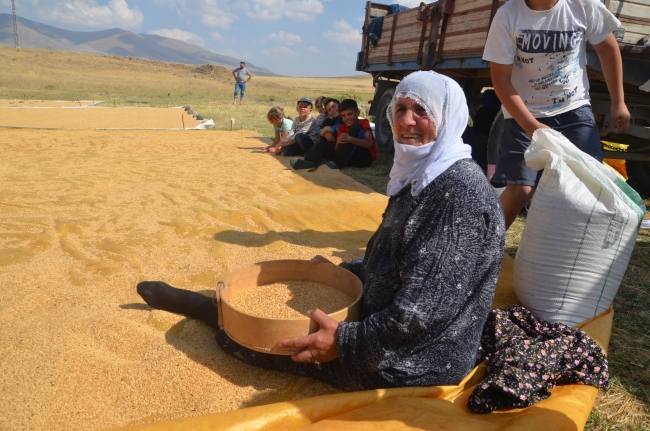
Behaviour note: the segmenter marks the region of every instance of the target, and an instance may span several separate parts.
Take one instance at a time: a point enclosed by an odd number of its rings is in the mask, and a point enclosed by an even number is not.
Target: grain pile
[[[345,308],[355,300],[348,295],[334,288],[318,283],[292,281],[269,284],[257,287],[236,295],[228,301],[231,306],[238,310],[258,317],[282,319],[292,319],[305,318],[307,311],[317,308],[329,314]]]
[[[100,100],[90,100],[68,101],[44,100],[30,100],[8,99],[0,99],[0,107],[24,108],[25,107],[74,107],[89,106],[103,102]]]
[[[0,106],[0,127],[47,128],[76,129],[102,129],[107,128],[124,129],[143,128],[141,129],[193,128],[202,122],[180,108],[143,108],[81,107],[54,107],[12,108]]]
[[[215,331],[200,322],[147,307],[134,289],[141,280],[162,280],[175,286],[212,295],[217,281],[235,269],[255,262],[278,259],[308,259],[319,253],[336,263],[361,256],[367,241],[379,223],[387,200],[337,171],[324,168],[310,173],[292,171],[286,159],[260,152],[269,141],[252,132],[1,130],[0,151],[0,354],[0,430],[94,430],[237,409],[241,407],[332,392],[333,388],[309,379],[249,367],[223,353],[214,342]]]

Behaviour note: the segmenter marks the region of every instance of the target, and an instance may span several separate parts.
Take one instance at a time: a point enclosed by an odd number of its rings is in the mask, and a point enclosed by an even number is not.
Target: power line
[[[12,0],[13,23],[14,31],[14,36],[15,48],[18,48],[18,39],[17,22],[16,13],[15,0]]]

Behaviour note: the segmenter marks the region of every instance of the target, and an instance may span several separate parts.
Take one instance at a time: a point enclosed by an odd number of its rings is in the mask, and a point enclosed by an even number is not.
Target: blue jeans
[[[297,156],[306,154],[314,145],[314,142],[311,137],[303,133],[299,133],[294,136],[295,142],[288,146],[283,149],[282,154],[285,156]]]
[[[244,95],[246,87],[246,82],[236,82],[235,87],[234,93],[234,97],[236,100],[239,90],[241,90],[241,93],[240,100],[244,98]]]

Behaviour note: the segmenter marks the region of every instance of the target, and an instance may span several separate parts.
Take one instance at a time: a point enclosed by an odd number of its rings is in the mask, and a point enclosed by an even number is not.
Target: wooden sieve
[[[355,299],[348,307],[328,315],[337,321],[358,321],[360,317],[362,283],[354,274],[336,265],[325,263],[316,264],[309,261],[297,260],[277,260],[258,263],[235,270],[218,283],[214,300],[218,310],[219,325],[233,341],[250,349],[269,354],[286,355],[297,354],[296,350],[282,349],[277,346],[278,342],[284,339],[301,337],[317,331],[320,326],[309,317],[294,319],[277,319],[254,316],[233,308],[229,302],[231,297],[262,285],[281,282],[299,281],[319,283],[337,289]]]

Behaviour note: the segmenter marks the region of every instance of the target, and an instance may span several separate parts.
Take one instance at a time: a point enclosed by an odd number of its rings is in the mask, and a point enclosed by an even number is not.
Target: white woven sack
[[[525,154],[526,163],[532,169],[544,171],[533,198],[515,260],[514,273],[514,287],[519,299],[537,318],[552,322],[561,322],[573,326],[608,309],[612,303],[625,273],[645,210],[640,196],[609,168],[578,149],[560,133],[550,129],[539,129],[534,133],[532,142]]]

